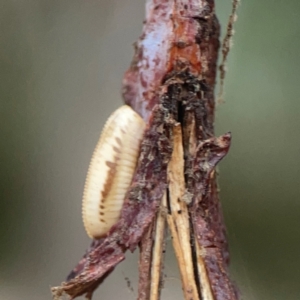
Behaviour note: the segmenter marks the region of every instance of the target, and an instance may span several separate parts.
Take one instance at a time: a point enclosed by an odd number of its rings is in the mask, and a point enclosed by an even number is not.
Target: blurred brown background
[[[92,0],[26,0],[1,0],[0,5],[0,129],[1,134],[0,269],[0,300],[30,300],[51,299],[49,287],[60,283],[82,255],[90,242],[84,231],[81,219],[81,199],[85,177],[91,155],[103,125],[110,113],[121,104],[120,90],[123,73],[129,65],[133,54],[132,44],[141,33],[145,1],[135,0],[110,1]],[[218,106],[216,126],[218,135],[231,130],[234,137],[230,155],[221,163],[221,194],[231,249],[231,272],[245,300],[300,299],[300,246],[299,155],[300,141],[299,134],[300,22],[300,4],[299,0],[275,1],[243,0],[239,10],[233,49],[230,55],[225,91],[226,104]],[[95,295],[95,299],[136,299],[137,258],[135,253],[119,266]],[[182,299],[179,276],[173,254],[169,252],[165,266],[166,284],[162,299]],[[217,11],[224,29],[231,7],[230,0],[217,0]],[[129,278],[134,288],[134,293],[127,286],[125,277]]]

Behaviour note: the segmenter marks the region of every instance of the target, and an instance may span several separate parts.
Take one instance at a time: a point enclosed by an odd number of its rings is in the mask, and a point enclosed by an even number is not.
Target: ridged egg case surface
[[[129,106],[125,105],[115,111],[109,118],[105,125],[95,149],[92,157],[87,176],[84,190],[82,210],[83,220],[84,226],[88,235],[95,239],[103,237],[119,219],[125,196],[131,182],[135,170],[140,148],[140,144],[142,139],[145,128],[145,123],[141,117],[133,110]]]

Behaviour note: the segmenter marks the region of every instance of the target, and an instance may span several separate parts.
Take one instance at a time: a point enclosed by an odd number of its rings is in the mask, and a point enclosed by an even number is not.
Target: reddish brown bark
[[[215,15],[214,0],[147,0],[146,19],[142,35],[137,43],[135,55],[130,68],[124,76],[123,93],[125,102],[140,114],[147,123],[147,128],[142,142],[138,164],[131,187],[129,188],[119,222],[110,231],[106,238],[94,242],[88,252],[61,287],[54,290],[56,296],[65,291],[72,298],[86,293],[90,296],[103,279],[122,260],[127,249],[134,251],[152,222],[160,204],[163,194],[167,187],[167,169],[173,149],[173,126],[180,121],[183,131],[183,145],[185,157],[185,182],[190,201],[189,210],[192,226],[192,238],[195,237],[200,248],[213,295],[216,300],[237,299],[237,295],[228,275],[228,265],[229,257],[224,224],[216,185],[215,166],[226,154],[230,145],[230,134],[218,138],[214,137],[214,110],[215,106],[214,93],[217,57],[219,48],[219,24]],[[139,266],[142,276],[149,274],[149,264]],[[144,283],[148,290],[148,285]]]
[[[139,276],[138,300],[145,300],[149,299],[150,294],[151,276],[151,270],[152,254],[153,242],[153,238],[152,234],[154,230],[153,222],[149,227],[147,231],[143,236],[141,241],[140,252]]]

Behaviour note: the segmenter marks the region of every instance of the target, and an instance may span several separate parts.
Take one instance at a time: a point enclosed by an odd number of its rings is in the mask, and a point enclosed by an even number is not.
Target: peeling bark
[[[154,246],[151,238],[155,227],[153,222],[161,204],[161,200],[167,188],[171,190],[171,198],[175,196],[174,188],[178,182],[168,185],[172,177],[168,171],[172,154],[177,148],[178,136],[174,132],[179,124],[182,129],[181,144],[183,155],[182,159],[181,206],[180,211],[185,211],[184,217],[167,219],[172,233],[178,235],[175,249],[181,272],[185,299],[220,300],[236,300],[238,296],[228,274],[229,255],[225,228],[218,195],[216,180],[216,164],[227,154],[230,144],[230,133],[217,138],[214,135],[214,112],[215,106],[214,91],[219,43],[219,24],[215,15],[214,0],[148,0],[146,6],[146,19],[142,35],[136,45],[135,55],[131,66],[124,76],[123,87],[124,101],[140,114],[147,123],[147,127],[141,147],[137,168],[131,185],[126,196],[120,219],[104,239],[94,241],[83,258],[61,286],[52,290],[56,298],[66,292],[72,299],[85,293],[90,299],[93,291],[123,258],[126,250],[134,251],[140,242],[141,250],[139,299],[149,299],[150,283],[146,281],[152,276],[149,264],[150,256],[150,248]],[[191,255],[183,252],[182,244],[189,248]],[[177,206],[173,202],[171,210]]]

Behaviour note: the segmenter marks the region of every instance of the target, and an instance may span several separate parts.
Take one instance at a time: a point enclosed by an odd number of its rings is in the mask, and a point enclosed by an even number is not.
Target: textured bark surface
[[[149,227],[147,231],[143,236],[140,245],[140,254],[139,275],[140,273],[139,280],[138,295],[138,299],[142,300],[146,300],[150,297],[151,275],[152,250],[153,246],[153,238],[152,234],[154,230],[153,222]]]
[[[120,219],[104,239],[94,242],[84,257],[61,286],[52,290],[56,298],[65,292],[73,298],[85,293],[90,297],[102,280],[123,259],[126,250],[134,250],[141,241],[145,233],[149,234],[149,227],[157,212],[163,195],[168,186],[167,177],[167,170],[173,149],[173,126],[179,122],[183,130],[184,168],[186,193],[185,200],[187,202],[191,225],[191,238],[195,244],[191,245],[194,256],[194,264],[203,264],[201,271],[195,272],[196,282],[202,286],[197,288],[201,300],[211,299],[222,300],[237,299],[237,295],[228,275],[228,267],[229,257],[226,236],[216,183],[215,166],[226,154],[230,145],[230,133],[216,139],[213,126],[215,105],[214,94],[217,58],[219,47],[219,24],[215,15],[214,0],[148,0],[146,6],[146,19],[142,35],[136,45],[135,54],[131,67],[124,76],[123,93],[125,102],[140,114],[148,124],[142,143],[138,163],[132,184],[128,191]],[[150,270],[148,261],[140,262],[140,288],[145,287],[145,294],[139,299],[148,299],[149,284],[142,278],[150,278],[149,274]],[[149,257],[149,239],[144,238],[141,246],[142,256]],[[208,284],[212,294],[209,299],[206,295],[202,280]]]
[[[169,108],[165,107],[166,103],[162,103],[153,110],[153,115],[150,119],[141,147],[141,151],[135,176],[127,194],[119,222],[109,231],[107,238],[98,241],[94,241],[84,258],[80,261],[78,266],[73,270],[67,281],[62,283],[62,287],[54,288],[54,293],[56,297],[65,292],[73,298],[83,294],[91,295],[94,290],[102,281],[104,276],[109,272],[121,261],[125,258],[124,252],[129,248],[132,252],[141,240],[145,232],[151,223],[157,211],[163,194],[167,186],[167,167],[172,151],[172,122],[173,118],[170,114]]]

